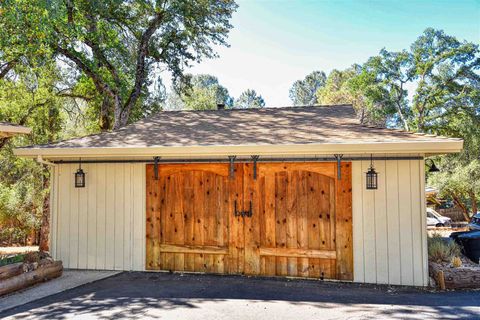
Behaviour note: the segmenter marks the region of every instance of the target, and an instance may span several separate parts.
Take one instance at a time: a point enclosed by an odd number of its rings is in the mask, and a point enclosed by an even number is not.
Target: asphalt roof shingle
[[[231,109],[207,111],[169,111],[162,112],[112,132],[108,132],[62,141],[49,145],[31,146],[38,148],[107,148],[140,147],[190,146],[265,145],[293,144],[352,143],[411,142],[420,142],[459,141],[460,139],[410,133],[406,131],[366,126],[360,124],[351,105],[339,105],[335,106],[319,106],[249,109]]]

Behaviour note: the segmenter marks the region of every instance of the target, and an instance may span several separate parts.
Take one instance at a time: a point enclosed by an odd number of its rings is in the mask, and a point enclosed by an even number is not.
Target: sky
[[[391,51],[406,49],[428,27],[440,29],[460,40],[480,43],[480,0],[461,0],[453,1],[435,0],[400,1],[322,0],[313,1],[263,0],[237,0],[238,8],[231,21],[233,27],[228,38],[229,47],[216,47],[219,58],[203,61],[186,72],[194,74],[206,73],[217,76],[220,83],[227,88],[232,96],[237,97],[246,89],[253,89],[263,96],[267,107],[275,107],[292,105],[287,92],[295,80],[301,79],[314,70],[329,72],[333,69],[344,69],[355,63],[363,63],[370,57],[377,54],[383,47]]]

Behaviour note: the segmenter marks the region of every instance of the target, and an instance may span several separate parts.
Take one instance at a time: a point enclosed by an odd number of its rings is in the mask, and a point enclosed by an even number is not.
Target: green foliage
[[[360,65],[355,65],[343,71],[333,70],[328,76],[324,86],[319,89],[316,93],[318,104],[352,104],[356,111],[361,123],[376,124],[374,125],[386,126],[387,109],[378,101],[382,101],[382,97],[386,94],[386,90],[380,85],[374,81],[372,74],[364,71]]]
[[[251,89],[247,89],[246,91],[242,92],[238,99],[235,100],[234,108],[239,109],[258,108],[262,108],[265,106],[265,102],[262,96],[258,95],[256,91]]]
[[[436,234],[431,237],[428,237],[428,257],[429,261],[438,262],[436,263],[446,262],[450,262],[453,258],[461,256],[461,249],[458,244],[450,240],[446,240],[439,235]]]
[[[289,92],[289,96],[292,101],[294,105],[313,105],[317,103],[316,93],[319,89],[325,85],[326,78],[326,74],[321,71],[314,71],[309,74],[302,80],[298,80],[294,82]]]
[[[72,86],[65,88],[66,94],[78,96],[89,93],[82,98],[93,103],[87,106],[95,109],[101,130],[118,128],[158,109],[164,96],[156,94],[161,83],[160,71],[168,70],[175,81],[183,77],[183,69],[191,63],[216,56],[213,45],[226,45],[226,37],[231,27],[229,20],[237,5],[231,0],[218,1],[214,0],[190,1],[181,0],[167,1],[121,1],[115,0],[97,1],[79,0],[75,1],[9,0],[2,3],[1,8],[2,17],[0,26],[4,32],[0,36],[0,59],[7,62],[29,60],[63,61],[63,66],[70,75]],[[26,68],[31,64],[25,63]]]
[[[53,63],[44,65],[22,70],[18,67],[12,76],[7,76],[0,80],[0,121],[6,121],[26,125],[32,128],[32,134],[19,136],[11,139],[0,138],[0,242],[13,243],[24,243],[26,238],[40,225],[44,198],[48,195],[48,188],[45,188],[49,175],[47,170],[33,161],[14,157],[12,149],[20,145],[49,143],[61,137],[62,124],[66,116],[61,107],[64,98],[57,96],[56,85],[58,81],[58,71]]]
[[[187,109],[188,110],[213,110],[217,109],[217,104],[224,104],[228,107],[231,107],[233,99],[229,94],[228,90],[219,83],[217,77],[206,74],[200,74],[198,75],[186,75],[185,81],[175,88],[175,90],[170,95],[168,103],[168,109],[175,110]]]
[[[387,94],[379,95],[377,102],[382,104],[386,108],[392,124],[404,127],[405,129],[420,132],[436,133],[445,129],[445,125],[460,112],[472,117],[478,118],[479,113],[480,89],[480,76],[478,72],[480,68],[479,46],[473,43],[459,41],[453,37],[447,35],[442,31],[429,28],[413,43],[410,49],[397,52],[390,52],[385,49],[381,50],[379,55],[371,58],[363,65],[363,71],[374,77],[374,82],[381,86]],[[410,93],[407,88],[414,88]]]
[[[23,262],[25,258],[26,255],[24,254],[19,254],[12,256],[8,256],[2,257],[0,254],[0,267],[3,266],[16,263]]]

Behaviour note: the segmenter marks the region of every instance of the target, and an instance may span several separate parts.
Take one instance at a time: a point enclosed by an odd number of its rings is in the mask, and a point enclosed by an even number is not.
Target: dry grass
[[[455,268],[460,268],[462,265],[462,259],[461,261],[460,257],[453,257],[451,261],[451,265]]]
[[[454,257],[461,257],[461,250],[458,244],[453,241],[447,241],[437,234],[435,234],[428,238],[428,256],[429,260],[435,262],[440,263],[445,262],[450,263]]]

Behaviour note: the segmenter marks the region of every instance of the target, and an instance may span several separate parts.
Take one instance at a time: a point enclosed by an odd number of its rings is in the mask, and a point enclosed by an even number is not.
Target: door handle
[[[234,215],[235,217],[239,216],[246,217],[252,217],[253,213],[253,207],[252,202],[250,199],[249,210],[247,211],[238,211],[237,208],[237,200],[235,200],[234,203]]]
[[[249,210],[248,211],[244,211],[245,216],[250,217],[252,217],[253,213],[252,205],[252,201],[250,200],[249,206]]]

